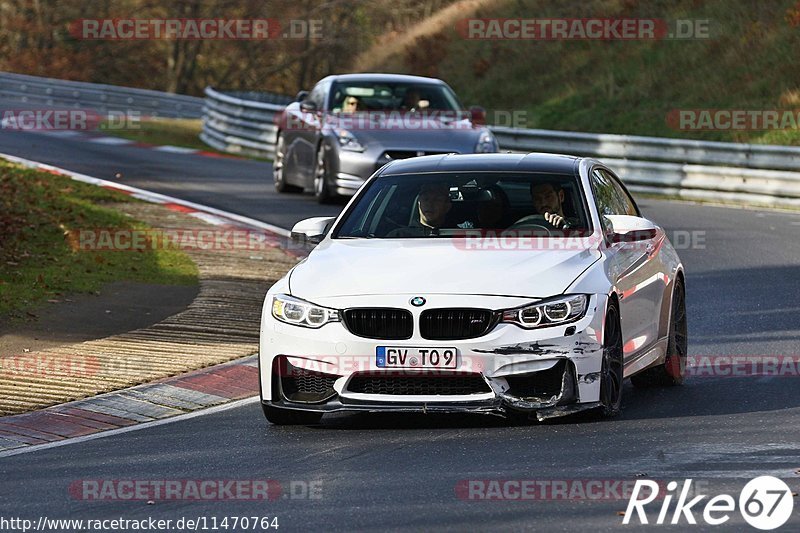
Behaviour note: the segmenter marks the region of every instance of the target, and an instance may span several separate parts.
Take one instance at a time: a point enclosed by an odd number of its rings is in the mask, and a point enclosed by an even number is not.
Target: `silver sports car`
[[[278,131],[273,169],[274,185],[279,192],[313,191],[319,202],[325,203],[339,196],[352,196],[377,169],[394,160],[433,154],[498,152],[498,144],[490,130],[480,124],[485,120],[485,111],[477,106],[465,111],[451,88],[441,80],[414,76],[383,74],[349,74],[327,77],[318,82],[310,93],[302,91],[277,119]]]

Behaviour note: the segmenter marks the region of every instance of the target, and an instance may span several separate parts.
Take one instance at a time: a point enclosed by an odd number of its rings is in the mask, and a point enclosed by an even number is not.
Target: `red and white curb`
[[[154,192],[90,176],[58,167],[30,160],[7,154],[0,153],[0,158],[30,168],[58,175],[65,176],[78,181],[117,191],[147,202],[160,204],[170,209],[192,215],[214,225],[227,225],[261,230],[275,235],[277,242],[283,242],[276,237],[288,238],[290,234],[289,230],[248,217]]]
[[[218,410],[258,401],[258,379],[257,356],[250,357],[142,385],[50,407],[37,411],[0,418],[0,458],[128,431],[165,423]]]
[[[8,456],[130,430],[206,413],[240,403],[257,401],[258,385],[257,355],[155,382],[22,414],[0,417],[0,457]],[[194,216],[210,224],[221,226],[253,228],[263,231],[269,236],[266,242],[293,256],[305,256],[307,251],[286,248],[290,231],[258,220],[146,190],[97,178],[50,165],[6,154],[0,153],[0,158],[16,164],[124,193],[145,201],[159,204],[169,209]]]

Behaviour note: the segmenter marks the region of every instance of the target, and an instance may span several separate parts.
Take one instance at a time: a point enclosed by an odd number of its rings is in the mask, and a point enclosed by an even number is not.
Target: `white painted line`
[[[226,220],[215,215],[197,211],[199,212],[188,213],[188,215],[197,218],[206,222],[212,225],[224,225],[228,223]]]
[[[236,408],[260,401],[259,395],[231,402],[226,404],[198,410],[183,414],[149,422],[141,423],[136,425],[109,430],[83,436],[56,441],[43,444],[33,445],[22,448],[8,450],[0,453],[0,458],[2,458],[49,449],[98,439],[150,428],[212,414]]]
[[[159,146],[151,148],[154,150],[172,153],[183,154],[190,154],[197,153],[199,150],[191,148],[182,147],[167,145]]]
[[[70,130],[50,130],[46,131],[41,131],[41,133],[45,133],[51,136],[65,138],[71,138],[85,136],[85,132]]]
[[[132,144],[135,142],[130,140],[122,138],[116,137],[93,137],[88,139],[88,143],[89,142],[108,145],[123,145]]]
[[[272,232],[284,237],[290,237],[290,231],[286,229],[248,217],[158,193],[82,174],[61,168],[7,154],[0,153],[0,158],[31,168],[48,170],[58,172],[82,182],[102,186],[110,187],[135,194],[138,198],[156,203],[172,203],[219,216],[226,219],[260,229]]]

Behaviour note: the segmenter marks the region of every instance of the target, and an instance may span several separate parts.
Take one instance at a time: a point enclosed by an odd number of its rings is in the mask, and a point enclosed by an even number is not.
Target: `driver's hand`
[[[554,227],[558,229],[564,229],[566,226],[565,218],[555,213],[544,212],[544,219]]]

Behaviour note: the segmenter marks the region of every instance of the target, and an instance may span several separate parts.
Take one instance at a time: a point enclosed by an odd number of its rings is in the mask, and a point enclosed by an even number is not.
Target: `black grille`
[[[451,376],[445,375],[395,376],[360,375],[356,374],[351,379],[347,387],[350,392],[369,394],[398,395],[465,395],[492,392],[483,378],[478,374],[465,375],[459,374]]]
[[[498,316],[494,311],[483,309],[459,308],[451,309],[434,309],[424,311],[420,317],[420,333],[423,338],[434,340],[453,340],[474,338],[479,337],[487,333],[497,324]]]
[[[281,389],[287,400],[299,402],[320,402],[336,395],[332,385],[340,376],[317,372],[293,366],[284,359],[280,367]]]
[[[388,340],[409,339],[413,332],[413,318],[411,313],[407,310],[388,308],[356,308],[345,310],[343,314],[345,327],[356,336],[377,339],[384,339]]]
[[[541,398],[545,399],[559,395],[562,391],[563,381],[567,363],[566,360],[561,360],[550,369],[521,375],[507,376],[506,379],[510,389],[508,393],[513,396],[525,398]]]

